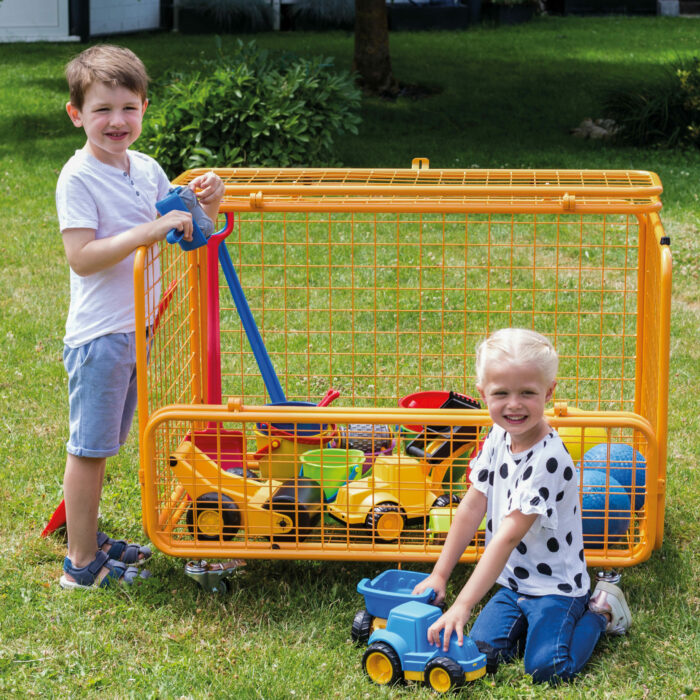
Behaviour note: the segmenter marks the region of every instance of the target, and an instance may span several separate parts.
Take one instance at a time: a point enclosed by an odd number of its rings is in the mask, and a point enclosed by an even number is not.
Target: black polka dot
[[[487,529],[490,531],[492,531],[492,519],[489,519],[487,523]]]
[[[516,480],[514,488],[517,489],[519,485],[519,480]]]
[[[536,568],[539,573],[543,575],[551,576],[552,574],[552,570],[550,566],[548,564],[544,563],[539,563]]]
[[[511,589],[512,590],[516,592],[517,592],[519,588],[518,585],[517,581],[514,579],[509,577],[508,580],[509,585]]]
[[[545,487],[541,487],[538,491],[538,492],[543,499],[546,500],[549,498],[549,492],[547,488]]]
[[[550,439],[554,437],[554,433],[552,432],[548,433],[548,435]]]
[[[573,511],[574,515],[576,515],[578,507],[577,505],[574,505],[574,507]]]
[[[494,471],[490,471],[489,474],[488,480],[490,485],[493,486],[494,480]]]
[[[554,458],[552,457],[547,460],[546,465],[547,470],[549,473],[553,473],[557,471],[558,465],[558,461]]]
[[[530,478],[532,474],[533,470],[532,466],[528,466],[526,470],[524,472],[522,476],[523,481],[524,481]]]
[[[508,489],[507,494],[507,498],[510,498],[511,496],[511,491],[512,490]]]
[[[564,471],[563,474],[565,480],[569,481],[572,479],[573,475],[573,471],[571,467],[567,466]]]
[[[563,490],[556,495],[556,499],[554,499],[558,502],[561,501],[564,497],[565,493]]]
[[[529,451],[526,457],[526,461],[530,460],[533,455],[533,451]]]
[[[477,478],[479,482],[485,482],[488,478],[489,473],[487,469],[483,469],[478,472]]]
[[[508,467],[507,463],[503,463],[500,467],[499,472],[501,478],[506,479],[508,475]]]
[[[565,593],[570,593],[573,589],[571,585],[569,584],[563,583],[565,584],[558,584],[557,587],[560,590]]]
[[[512,508],[512,499],[509,499],[508,504],[508,510],[510,511]]]
[[[567,544],[570,546],[572,543],[573,539],[572,532],[568,532],[565,539],[566,539]]]
[[[520,579],[528,579],[530,574],[528,570],[522,567],[516,566],[513,571],[516,576]]]
[[[579,552],[579,558],[583,563],[584,559],[584,549],[581,549]]]
[[[515,465],[519,465],[521,461],[521,459],[516,459],[518,460],[514,460]]]
[[[570,454],[568,449],[565,443],[562,443],[562,445],[567,453],[568,454]]]
[[[539,504],[540,500],[541,500],[539,496],[534,496],[530,501],[530,505],[535,506]]]
[[[521,541],[516,547],[517,551],[522,555],[525,555],[527,551],[527,548],[525,544]]]
[[[552,552],[557,552],[559,549],[559,544],[557,539],[553,537],[552,537],[547,540],[547,548]]]
[[[552,508],[548,508],[547,511],[547,517],[551,517],[552,513],[553,513],[553,509]]]
[[[575,575],[574,579],[575,583],[578,588],[581,588],[582,584],[582,573],[578,573],[580,574]]]
[[[547,446],[545,445],[547,444],[546,440],[544,441],[543,442],[543,448]]]

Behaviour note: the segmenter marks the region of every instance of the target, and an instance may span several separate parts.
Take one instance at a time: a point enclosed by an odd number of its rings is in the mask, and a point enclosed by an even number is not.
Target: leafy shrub
[[[665,147],[684,146],[700,146],[700,58],[695,57],[685,61],[678,61],[636,88],[619,90],[610,93],[604,100],[605,115],[615,120],[619,127],[616,139],[640,146],[657,145]]]
[[[190,64],[187,71],[170,71],[154,84],[152,100],[143,129],[143,150],[155,157],[170,176],[193,167],[269,166],[274,167],[336,165],[333,155],[334,137],[347,132],[356,134],[359,121],[360,92],[354,85],[350,73],[333,71],[332,59],[318,58],[308,60],[288,54],[274,58],[251,42],[246,44],[239,40],[237,50],[231,56],[224,56],[220,49],[217,59]]]

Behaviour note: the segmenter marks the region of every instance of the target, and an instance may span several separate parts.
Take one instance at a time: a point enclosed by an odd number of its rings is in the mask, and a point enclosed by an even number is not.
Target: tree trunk
[[[392,74],[389,46],[389,38],[386,0],[355,0],[356,17],[355,22],[355,42],[353,68],[358,74],[358,83],[364,91],[372,94],[395,96],[398,91],[398,85]]]

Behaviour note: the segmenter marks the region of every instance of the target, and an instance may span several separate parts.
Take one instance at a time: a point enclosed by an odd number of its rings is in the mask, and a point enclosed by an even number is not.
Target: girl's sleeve
[[[470,479],[472,486],[482,493],[487,494],[489,488],[493,483],[493,468],[494,442],[496,438],[496,434],[492,426],[479,452],[470,462]]]

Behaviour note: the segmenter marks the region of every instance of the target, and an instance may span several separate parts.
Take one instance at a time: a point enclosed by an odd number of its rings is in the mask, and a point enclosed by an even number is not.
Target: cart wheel
[[[294,542],[297,538],[301,541],[308,537],[321,515],[322,495],[320,487],[314,480],[300,478],[284,482],[273,496],[270,503],[264,506],[274,511],[273,524],[271,538],[272,542]]]
[[[351,638],[357,644],[362,646],[366,645],[371,634],[374,617],[365,609],[364,609],[357,612],[352,623]]]
[[[215,492],[209,492],[199,497],[196,502],[187,510],[186,521],[189,528],[198,540],[213,541],[221,539],[225,541],[232,540],[241,524],[240,513],[238,507],[234,501],[226,495]]]
[[[362,665],[369,678],[375,683],[379,685],[392,685],[403,679],[403,676],[400,658],[394,649],[389,645],[383,642],[375,642],[369,646],[363,656]]]
[[[458,688],[464,685],[465,679],[464,673],[457,662],[447,657],[438,657],[429,662],[426,666],[424,674],[424,683],[433,690],[439,693],[445,693]]]
[[[376,536],[377,541],[383,543],[390,543],[398,540],[406,524],[406,520],[404,512],[398,505],[390,503],[376,505],[367,516],[365,521],[366,525]]]
[[[435,501],[431,507],[446,507],[452,504],[459,504],[461,500],[457,494],[441,494]]]
[[[231,474],[242,477],[245,477],[250,480],[251,479],[258,481],[260,481],[259,474],[248,469],[244,470],[243,467],[234,467],[227,472]]]

